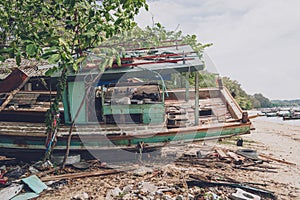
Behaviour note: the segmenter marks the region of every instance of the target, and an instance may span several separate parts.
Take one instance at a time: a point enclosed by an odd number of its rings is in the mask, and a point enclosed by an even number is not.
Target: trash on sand
[[[66,161],[66,165],[71,165],[75,163],[79,163],[81,159],[81,158],[80,154],[76,154],[72,155],[69,155]],[[59,155],[61,154],[55,155],[56,154],[52,155],[51,156],[51,161],[56,164],[59,165],[63,163],[64,157],[66,155]]]
[[[33,192],[26,192],[28,193],[24,193],[16,196],[11,199],[12,200],[27,200],[35,198],[37,198],[39,195]]]
[[[73,167],[77,169],[83,170],[84,169],[88,169],[91,165],[89,163],[85,162],[80,162],[72,164]]]
[[[258,160],[258,155],[256,150],[248,149],[238,149],[236,152],[236,154],[241,155],[247,158],[254,160]]]
[[[43,190],[47,189],[47,185],[40,180],[36,175],[31,175],[33,176],[30,176],[26,178],[22,179],[23,182],[28,185],[31,190],[38,194],[42,192]]]
[[[5,199],[10,199],[17,195],[19,193],[20,193],[23,188],[23,184],[13,184],[1,190],[0,191],[0,199],[7,200]]]
[[[83,193],[78,194],[71,198],[71,200],[88,200],[89,199],[89,195],[85,192],[81,192]]]
[[[31,166],[41,171],[50,170],[48,169],[53,168],[53,163],[52,165],[51,161],[48,160],[44,161],[39,161],[37,162],[33,165]]]
[[[153,173],[153,169],[151,168],[145,167],[143,166],[133,171],[133,174],[137,176],[144,176],[144,175]]]
[[[28,170],[33,174],[41,173],[40,172],[40,171],[34,167],[32,166],[30,166]]]
[[[261,198],[260,196],[247,192],[239,188],[236,188],[237,192],[236,190],[236,193],[231,194],[230,197],[231,199],[236,200],[260,200]]]
[[[141,191],[145,192],[146,193],[154,193],[156,192],[158,188],[152,183],[148,182],[142,182],[141,187]]]
[[[21,166],[16,166],[18,167],[12,169],[6,173],[4,175],[9,178],[13,178],[16,179],[20,178],[24,173],[25,175],[26,170],[20,167]]]

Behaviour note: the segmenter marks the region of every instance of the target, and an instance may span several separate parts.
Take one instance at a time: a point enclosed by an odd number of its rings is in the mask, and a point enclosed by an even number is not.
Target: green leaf
[[[76,60],[76,64],[78,64],[82,62],[87,58],[83,56],[81,57]]]
[[[110,57],[108,63],[108,67],[112,67],[114,59],[113,57]]]
[[[107,58],[105,59],[104,60],[99,67],[100,71],[103,72],[105,71],[105,69],[107,66],[109,60]]]
[[[21,60],[21,54],[19,51],[16,56],[16,62],[18,66],[20,66]]]
[[[26,53],[27,55],[32,57],[32,56],[36,55],[37,51],[37,48],[35,44],[30,44],[26,46]]]
[[[68,45],[66,41],[62,38],[57,39],[59,40],[59,45],[61,46],[68,47]]]
[[[119,66],[121,66],[121,59],[119,55],[116,55],[116,59],[118,67]]]
[[[0,53],[9,53],[13,51],[14,50],[11,46],[10,48],[6,48],[0,49]]]
[[[56,54],[58,53],[52,55],[47,59],[50,63],[55,64],[60,60],[60,54]]]
[[[80,66],[76,63],[75,63],[71,66],[73,66],[73,69],[76,73],[78,71],[79,67]]]
[[[0,55],[0,60],[1,62],[5,61],[5,58],[4,57]]]
[[[55,72],[57,68],[56,67],[52,67],[54,68],[51,68],[45,72],[45,74],[46,76],[50,76]]]

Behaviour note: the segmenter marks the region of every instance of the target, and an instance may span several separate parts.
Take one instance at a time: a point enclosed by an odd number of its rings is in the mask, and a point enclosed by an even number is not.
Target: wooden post
[[[195,126],[199,125],[199,72],[196,71],[195,74]]]
[[[104,120],[104,114],[103,109],[105,101],[104,97],[105,99],[104,92],[104,85],[101,85],[101,118],[103,122]]]

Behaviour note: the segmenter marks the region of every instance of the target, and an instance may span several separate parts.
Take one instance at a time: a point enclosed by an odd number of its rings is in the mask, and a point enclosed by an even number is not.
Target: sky
[[[227,76],[241,83],[242,87],[248,94],[261,93],[265,96],[271,99],[300,99],[300,16],[300,1],[296,0],[205,0],[148,0],[149,12],[142,10],[135,20],[140,27],[152,26],[154,22],[159,22],[169,30],[180,30],[187,34],[195,34],[201,43],[213,43],[213,46],[206,49],[206,54],[213,62],[218,72],[222,76]]]

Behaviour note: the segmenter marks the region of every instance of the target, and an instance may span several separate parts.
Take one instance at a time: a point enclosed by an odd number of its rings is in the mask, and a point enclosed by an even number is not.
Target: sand
[[[251,140],[256,142],[247,145],[259,151],[260,152],[271,156],[277,158],[291,162],[297,164],[297,166],[288,166],[290,165],[275,163],[280,166],[277,173],[270,176],[263,177],[271,181],[277,182],[284,187],[281,192],[279,187],[278,193],[286,194],[288,192],[292,193],[296,195],[295,199],[300,198],[300,144],[300,126],[293,125],[281,123],[272,122],[257,118],[253,120],[254,127],[257,129],[251,132],[253,133],[242,137],[246,140]]]

